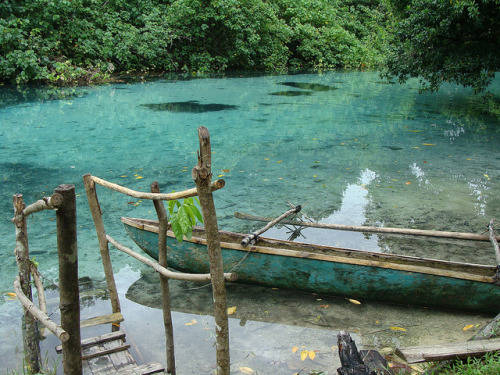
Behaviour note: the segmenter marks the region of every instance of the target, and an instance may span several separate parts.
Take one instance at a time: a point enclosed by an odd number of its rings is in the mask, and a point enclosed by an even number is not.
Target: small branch
[[[66,342],[69,338],[69,334],[49,318],[46,313],[37,308],[26,296],[22,291],[20,283],[20,279],[18,275],[14,282],[14,291],[17,297],[23,306],[37,319],[48,329],[55,335],[63,342]]]
[[[138,199],[165,200],[176,200],[196,196],[199,194],[196,188],[188,189],[184,191],[180,192],[170,193],[148,193],[136,191],[122,186],[114,183],[112,183],[94,176],[89,177],[96,183],[100,185],[110,189],[124,194]],[[224,187],[225,181],[221,179],[213,182],[211,185],[212,192],[218,190]]]
[[[210,281],[210,274],[191,274],[187,273],[173,272],[159,265],[159,263],[138,253],[116,241],[115,239],[108,235],[106,237],[109,243],[113,245],[117,249],[129,255],[147,265],[151,267],[157,272],[171,279],[183,280],[190,281]],[[232,281],[236,280],[235,274],[231,273],[225,273],[224,278],[228,281]]]
[[[39,304],[40,310],[44,312],[45,313],[47,313],[47,310],[45,294],[43,284],[41,280],[40,274],[37,267],[32,263],[31,264],[31,273],[33,277],[34,283],[37,290]]]
[[[490,240],[493,245],[495,252],[497,261],[497,265],[500,265],[500,250],[499,245],[496,238],[493,227],[494,225],[494,219],[491,219],[491,220],[488,226],[489,230],[489,236]]]
[[[23,210],[23,214],[25,217],[31,214],[45,210],[50,210],[57,209],[62,203],[63,199],[62,195],[58,193],[54,193],[51,197],[45,197],[28,206]]]

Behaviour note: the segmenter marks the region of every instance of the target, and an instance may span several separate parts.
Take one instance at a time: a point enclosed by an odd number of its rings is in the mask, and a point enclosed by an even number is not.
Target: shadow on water
[[[320,92],[335,90],[339,89],[335,87],[322,84],[315,83],[299,82],[281,82],[280,85],[283,85],[296,88],[313,91]]]
[[[220,111],[227,110],[235,110],[239,108],[239,106],[233,105],[229,105],[213,103],[207,104],[200,104],[198,101],[192,100],[188,101],[182,102],[155,103],[147,104],[142,104],[140,105],[154,111],[184,112],[189,113],[200,113]]]
[[[268,95],[279,96],[293,97],[302,96],[309,96],[313,94],[313,92],[311,91],[303,91],[292,90],[288,91],[282,91],[271,93]]]

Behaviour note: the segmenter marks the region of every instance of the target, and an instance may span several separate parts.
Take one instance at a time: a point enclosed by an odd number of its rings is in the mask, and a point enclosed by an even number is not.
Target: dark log
[[[339,354],[341,362],[342,367],[337,369],[338,375],[376,375],[376,372],[371,370],[368,366],[365,365],[358,350],[354,341],[348,333],[344,331],[340,331],[338,335],[338,342]]]
[[[160,281],[162,293],[162,301],[164,324],[166,339],[167,374],[175,375],[176,371],[174,349],[174,341],[173,326],[171,314],[171,308],[169,286],[168,278],[160,273]],[[159,253],[158,262],[160,266],[167,268],[167,236],[168,222],[167,213],[161,200],[153,200],[153,202],[157,215],[159,221],[158,252]],[[160,193],[160,190],[158,182],[154,182],[151,186],[151,193]]]
[[[217,220],[211,185],[211,150],[209,130],[201,125],[198,130],[199,142],[200,148],[198,156],[198,162],[192,171],[192,177],[196,185],[202,211],[207,240],[207,247],[209,256],[211,280],[213,289],[214,309],[216,328],[216,341],[217,375],[230,375],[229,330],[224,274]]]
[[[82,375],[81,347],[79,286],[78,275],[77,231],[76,210],[76,197],[74,185],[64,184],[55,189],[55,192],[61,194],[63,201],[56,213],[57,233],[57,241],[59,261],[59,286],[60,298],[61,326],[70,336],[68,340],[62,343],[63,353],[63,367],[65,375]]]

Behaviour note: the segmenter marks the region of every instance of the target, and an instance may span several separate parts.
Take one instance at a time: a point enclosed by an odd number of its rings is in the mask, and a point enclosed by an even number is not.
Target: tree
[[[394,19],[394,38],[387,62],[387,68],[384,74],[387,78],[396,77],[401,83],[412,77],[417,77],[421,79],[423,89],[437,90],[443,82],[450,82],[473,88],[477,93],[485,90],[500,67],[500,0],[390,0]]]

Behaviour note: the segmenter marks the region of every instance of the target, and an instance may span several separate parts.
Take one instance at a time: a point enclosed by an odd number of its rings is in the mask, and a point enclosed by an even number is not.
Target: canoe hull
[[[221,247],[225,272],[235,272],[238,276],[237,282],[353,298],[373,300],[399,304],[442,308],[490,313],[498,313],[500,309],[500,287],[491,282],[474,280],[396,269],[382,262],[372,262],[366,265],[343,261],[331,256],[316,255],[305,251],[301,253],[288,251],[263,250],[259,251],[243,250],[234,244],[230,246],[223,243]],[[175,239],[169,238],[168,245],[168,266],[179,271],[193,273],[209,273],[209,263],[206,245],[185,240],[179,244]],[[144,252],[157,259],[158,251],[158,233],[125,224],[126,229],[130,236]],[[194,241],[203,242],[194,237]]]

